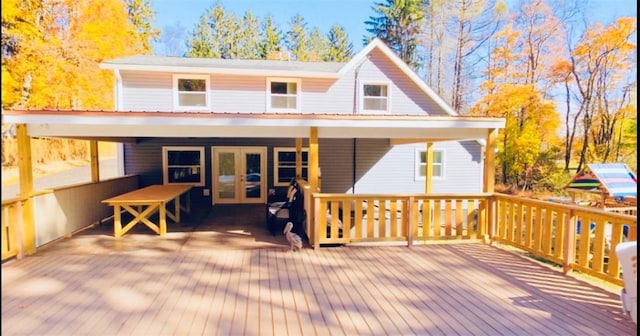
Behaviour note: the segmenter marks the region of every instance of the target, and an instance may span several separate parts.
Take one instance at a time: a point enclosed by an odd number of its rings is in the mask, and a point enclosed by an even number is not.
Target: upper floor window
[[[415,180],[426,180],[427,154],[426,150],[422,149],[416,149],[415,170]],[[433,168],[433,178],[444,178],[444,150],[437,150],[433,149],[433,163],[432,161]]]
[[[209,96],[208,92],[209,84],[209,76],[203,75],[174,75],[173,79],[174,93],[174,110],[210,110],[209,105]]]
[[[163,180],[164,184],[187,184],[197,186],[204,186],[205,179],[204,152],[204,147],[189,147],[191,146],[181,147],[167,146],[162,148],[163,152]]]
[[[288,185],[292,178],[296,177],[296,148],[275,147],[274,150],[274,186],[284,186]],[[301,153],[302,177],[303,179],[308,180],[308,148],[303,148]]]
[[[270,78],[267,81],[267,87],[268,91],[267,96],[267,110],[275,112],[284,111],[296,112],[300,110],[300,93],[301,81],[298,79]]]
[[[361,110],[364,111],[385,112],[389,110],[389,92],[388,85],[383,83],[363,83],[361,89]]]

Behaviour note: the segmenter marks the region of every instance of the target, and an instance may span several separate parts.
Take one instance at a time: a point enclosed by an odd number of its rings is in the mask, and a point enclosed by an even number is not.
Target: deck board
[[[247,224],[247,218],[220,215],[213,213],[199,225],[174,225],[165,238],[149,232],[133,232],[115,241],[108,227],[97,228],[40,250],[37,254],[2,264],[2,334],[13,335],[166,335],[441,335],[635,335],[638,327],[621,312],[618,293],[508,251],[479,243],[455,243],[412,246],[341,246],[314,250],[308,247],[296,252],[290,251],[284,236],[261,235],[262,223]]]

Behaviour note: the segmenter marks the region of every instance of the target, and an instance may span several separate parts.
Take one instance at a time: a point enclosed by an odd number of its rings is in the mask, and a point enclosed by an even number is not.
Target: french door
[[[213,190],[213,195],[212,200],[213,204],[264,203],[266,198],[266,147],[212,147],[212,162],[213,168],[212,172]]]

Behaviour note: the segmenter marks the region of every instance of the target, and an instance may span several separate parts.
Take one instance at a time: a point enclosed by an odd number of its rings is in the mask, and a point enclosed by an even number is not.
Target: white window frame
[[[210,75],[184,74],[173,74],[173,109],[181,111],[211,111],[210,90]],[[197,92],[182,92],[178,91],[178,83],[180,79],[193,80],[205,80],[205,90],[203,93]],[[206,103],[205,106],[191,106],[187,105],[185,106],[179,105],[180,100],[179,98],[181,94],[204,94]]]
[[[391,100],[391,87],[390,82],[380,81],[361,81],[359,87],[359,107],[360,105],[359,111],[374,114],[378,113],[379,114],[384,114],[390,112]],[[364,108],[365,96],[364,89],[365,85],[386,86],[387,91],[386,102],[386,110],[369,110]]]
[[[266,112],[301,112],[301,97],[302,93],[301,78],[286,78],[270,77],[267,78],[266,91]],[[272,100],[271,85],[273,82],[296,83],[296,95],[295,93],[296,101],[296,108],[276,108],[272,107]],[[288,94],[285,96],[292,96],[294,95]]]
[[[279,170],[280,166],[279,161],[279,157],[278,153],[283,152],[291,152],[296,153],[296,147],[274,147],[273,151],[274,155],[273,164],[274,164],[273,168],[274,176],[274,186],[287,186],[289,183],[289,181],[285,182],[279,182]],[[309,154],[308,152],[308,148],[303,147],[301,152],[307,152],[307,158]],[[308,161],[306,165],[302,164],[303,172],[306,167],[308,175]],[[307,179],[308,177],[303,176],[304,179]]]
[[[183,185],[204,186],[206,173],[205,158],[204,152],[205,150],[204,146],[163,146],[162,149],[163,175],[163,183],[166,185]],[[196,182],[178,183],[169,181],[169,169],[174,167],[187,168],[200,168],[200,181]],[[172,151],[190,151],[199,152],[200,156],[200,161],[198,165],[173,165],[169,166],[168,161],[168,153]]]
[[[424,153],[426,154],[427,150],[423,149],[416,148],[415,153],[414,172],[414,176],[416,181],[425,181],[427,176],[423,176],[419,173],[421,172],[420,167],[426,166],[426,162],[421,162],[421,154]],[[435,153],[439,151],[442,162],[433,162],[434,167],[436,165],[440,166],[440,170],[441,174],[432,176],[434,180],[441,180],[445,178],[445,151],[442,149],[433,149],[435,159]]]

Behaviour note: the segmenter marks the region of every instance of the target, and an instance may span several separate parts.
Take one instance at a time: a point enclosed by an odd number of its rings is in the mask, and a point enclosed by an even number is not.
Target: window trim
[[[421,153],[426,153],[427,149],[417,148],[415,149],[414,172],[414,177],[415,181],[426,181],[426,176],[420,175],[420,167],[424,164],[421,161]],[[440,175],[433,175],[433,180],[441,180],[445,179],[445,149],[433,149],[434,154],[439,151],[441,158],[442,162],[436,163],[438,162],[433,162],[433,166],[440,165],[440,169],[441,173]],[[424,165],[426,165],[425,161]]]
[[[361,113],[380,114],[389,113],[391,108],[390,109],[391,103],[391,86],[390,82],[384,81],[361,81],[359,85],[359,112]],[[364,103],[365,99],[364,88],[365,85],[369,85],[386,86],[387,90],[386,101],[386,110],[369,110],[364,108]]]
[[[204,156],[205,146],[163,146],[162,148],[163,184],[168,185],[181,185],[204,186],[205,184],[206,169],[205,160],[205,154]],[[188,182],[184,183],[168,182],[169,173],[168,154],[171,151],[198,151],[200,154],[200,164],[197,166],[200,167],[200,182]]]
[[[211,111],[210,86],[210,75],[186,74],[173,74],[173,85],[172,89],[173,93],[173,109],[180,111],[182,110],[187,111]],[[180,90],[178,92],[178,83],[180,79],[205,80],[205,89],[204,93],[206,102],[205,106],[183,106],[179,105]]]
[[[267,76],[266,83],[266,112],[301,112],[301,98],[302,92],[301,79],[299,78],[268,77]],[[272,108],[272,101],[271,84],[275,82],[296,83],[296,109],[286,108]]]
[[[290,182],[279,182],[279,167],[278,152],[291,152],[296,153],[296,147],[273,147],[273,170],[274,186],[281,186],[279,187],[287,186]],[[303,147],[301,152],[306,152],[308,157],[309,152],[307,147]],[[307,167],[307,174],[309,169],[307,161],[307,165],[302,165],[303,170]]]

